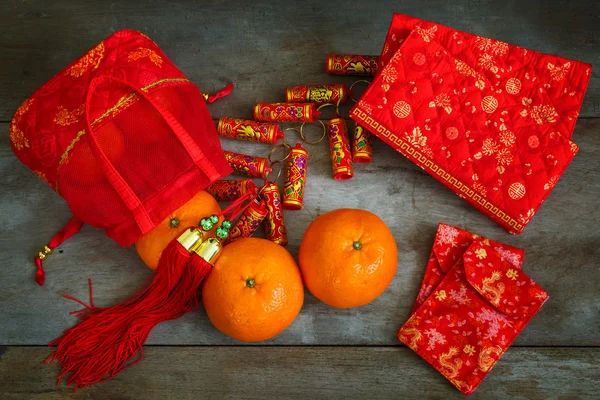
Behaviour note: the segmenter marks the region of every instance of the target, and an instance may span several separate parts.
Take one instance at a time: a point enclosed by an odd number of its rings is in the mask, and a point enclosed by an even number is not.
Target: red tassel
[[[224,88],[220,91],[213,95],[208,95],[206,99],[208,103],[213,103],[217,100],[224,97],[228,96],[232,92],[233,88],[233,83],[230,83]]]
[[[73,217],[72,217],[64,227],[58,232],[55,235],[51,240],[38,254],[34,259],[35,264],[37,269],[35,279],[40,286],[43,286],[45,282],[45,273],[42,260],[44,260],[52,251],[55,248],[72,236],[79,232],[83,224],[82,222]]]
[[[149,284],[122,303],[109,308],[96,308],[92,302],[90,285],[90,305],[74,313],[82,320],[79,324],[65,331],[63,335],[50,343],[49,346],[57,346],[56,350],[45,362],[59,362],[62,371],[58,378],[58,385],[65,376],[69,385],[73,385],[74,390],[105,381],[138,362],[143,358],[143,346],[151,330],[158,324],[164,321],[176,319],[188,312],[196,309],[198,305],[198,291],[202,281],[211,268],[210,264],[197,255],[193,256],[176,238],[164,250],[154,275]]]

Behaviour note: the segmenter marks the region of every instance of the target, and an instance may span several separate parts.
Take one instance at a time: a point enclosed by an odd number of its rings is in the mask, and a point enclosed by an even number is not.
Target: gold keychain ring
[[[264,183],[271,182],[277,183],[282,174],[283,168],[282,160],[276,160],[271,163],[271,167],[272,169],[275,165],[279,165],[279,167],[276,175],[274,180],[270,179],[267,179],[267,175],[268,176],[274,172],[272,171],[270,172],[265,176]],[[257,196],[259,196],[264,188],[266,186],[262,185],[264,186],[258,191]]]
[[[284,161],[290,156],[291,146],[284,141],[279,144],[273,147],[270,152],[267,158],[271,165],[275,164],[276,163]],[[279,148],[284,148],[285,155],[283,158],[275,160],[272,159],[277,150],[281,149]]]
[[[338,116],[340,115],[339,110],[339,104],[340,102],[338,101],[337,105],[332,103],[325,103],[318,106],[316,110],[319,111],[320,111],[324,108],[331,106],[335,107],[337,117]]]
[[[317,144],[321,142],[325,137],[327,133],[327,130],[325,125],[323,121],[321,120],[316,120],[322,125],[323,131],[323,132],[321,136],[318,140],[310,141],[307,139],[303,131],[304,125],[305,127],[306,122],[302,123],[301,127],[300,128],[300,134],[302,139],[305,143],[312,144]]]
[[[357,80],[351,84],[349,88],[350,94],[350,98],[354,103],[359,102],[353,96],[352,90],[354,86],[358,83],[365,83],[367,84],[367,88],[371,83],[371,82],[367,80]]]

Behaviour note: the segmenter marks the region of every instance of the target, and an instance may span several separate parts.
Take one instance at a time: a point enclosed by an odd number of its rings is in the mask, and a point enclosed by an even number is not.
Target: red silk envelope
[[[351,112],[351,117],[512,233],[520,233],[544,201],[578,150],[570,138],[591,73],[589,65],[535,52],[489,39],[478,37],[441,26],[397,15],[384,48],[383,62],[387,63]],[[409,35],[403,36],[409,27],[415,27]],[[390,60],[393,44],[397,49]]]
[[[412,311],[415,312],[419,307],[430,295],[443,279],[448,272],[460,258],[471,244],[476,240],[481,239],[487,241],[500,256],[505,261],[514,266],[514,268],[521,269],[524,256],[524,250],[482,237],[478,235],[444,223],[440,223],[438,229],[430,257],[428,262],[423,280]]]
[[[477,387],[512,343],[549,297],[547,293],[519,269],[507,261],[495,250],[492,242],[481,238],[475,240],[449,271],[431,295],[413,314],[398,332],[398,338],[440,372],[463,393],[471,394]]]

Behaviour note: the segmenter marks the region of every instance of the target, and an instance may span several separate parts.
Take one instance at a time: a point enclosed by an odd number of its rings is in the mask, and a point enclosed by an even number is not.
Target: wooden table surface
[[[34,281],[33,256],[71,216],[65,202],[14,157],[9,145],[8,124],[16,108],[38,87],[97,42],[120,28],[135,28],[151,36],[182,71],[205,91],[214,92],[232,80],[236,85],[233,95],[210,106],[213,116],[249,117],[256,101],[282,101],[284,88],[294,84],[351,82],[355,79],[324,74],[326,53],[379,54],[393,11],[428,19],[466,31],[593,64],[600,62],[600,8],[598,1],[538,0],[485,0],[307,1],[297,5],[263,1],[26,1],[1,0],[0,7],[0,131],[0,181],[0,399],[52,399],[75,398],[107,399],[290,398],[464,398],[436,371],[397,340],[396,331],[408,317],[419,287],[438,223],[442,221],[525,249],[524,269],[552,296],[471,398],[566,399],[598,398],[600,391],[600,227],[600,75],[595,68],[573,137],[581,150],[523,234],[513,237],[399,154],[377,140],[373,164],[356,166],[354,179],[342,182],[332,180],[326,145],[310,146],[311,158],[304,210],[285,212],[290,241],[288,249],[296,257],[303,231],[316,216],[339,207],[363,208],[375,212],[387,222],[398,242],[399,262],[396,277],[383,295],[367,306],[346,310],[331,309],[307,293],[301,314],[287,330],[272,340],[249,346],[228,338],[213,328],[202,310],[156,328],[149,337],[145,360],[107,383],[73,393],[64,385],[54,387],[58,368],[41,364],[51,350],[44,346],[77,320],[68,314],[79,306],[62,298],[64,294],[87,298],[87,278],[93,279],[96,305],[110,305],[122,300],[150,275],[133,248],[122,249],[97,229],[87,226],[46,260],[46,285],[40,288]],[[266,156],[268,147],[223,140],[224,148]]]

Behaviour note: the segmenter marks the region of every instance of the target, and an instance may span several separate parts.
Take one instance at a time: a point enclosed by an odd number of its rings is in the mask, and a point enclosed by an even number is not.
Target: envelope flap
[[[440,223],[436,235],[433,248],[433,252],[441,270],[446,274],[461,257],[469,246],[477,239],[487,240],[487,242],[499,255],[501,259],[507,261],[516,268],[520,270],[525,252],[521,249],[487,239],[478,235],[448,224]]]
[[[469,247],[463,256],[464,266],[467,279],[471,286],[484,298],[497,309],[504,314],[512,316],[525,316],[535,314],[549,297],[546,292],[522,271],[503,260],[490,244],[488,240],[478,239]]]

